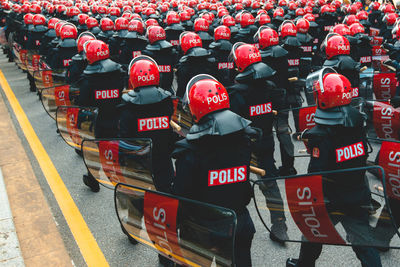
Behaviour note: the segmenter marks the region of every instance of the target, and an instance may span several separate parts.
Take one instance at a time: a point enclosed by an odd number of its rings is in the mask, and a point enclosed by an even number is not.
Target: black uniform
[[[260,62],[251,65],[246,68],[244,72],[240,73],[236,76],[236,84],[228,88],[230,96],[230,106],[232,111],[247,119],[251,120],[254,126],[262,130],[262,136],[260,141],[256,144],[253,152],[257,158],[259,167],[266,171],[266,176],[261,178],[278,177],[278,171],[275,165],[274,154],[274,142],[272,130],[274,120],[273,109],[281,109],[284,94],[283,90],[277,89],[274,83],[266,80],[273,75],[274,71],[264,63]],[[279,233],[286,234],[285,216],[283,210],[281,198],[279,189],[275,179],[265,183],[262,192],[266,197],[268,208],[275,207],[270,210],[271,215],[271,219],[275,233]],[[271,198],[279,200],[275,203],[270,200]]]
[[[187,54],[180,59],[178,63],[176,75],[177,75],[177,80],[178,86],[176,94],[177,96],[182,97],[184,96],[186,90],[186,86],[191,78],[199,74],[207,74],[214,75],[216,72],[215,59],[210,56],[210,52],[203,48],[197,47],[193,47],[187,51]]]
[[[255,25],[249,25],[249,26],[242,28],[240,28],[238,32],[232,38],[233,43],[240,42],[248,43],[249,44],[253,44],[254,42],[254,36],[258,29]]]
[[[289,124],[288,120],[289,116],[289,110],[288,112],[289,105],[285,96],[283,96],[282,105],[275,119],[274,127],[275,127],[278,140],[279,140],[282,166],[279,171],[283,174],[283,171],[294,174],[294,146],[290,136]],[[272,79],[278,88],[284,89],[289,88],[289,81],[288,83],[289,74],[288,69],[289,69],[287,56],[288,52],[280,46],[276,45],[260,50],[262,58],[262,61],[276,71]]]
[[[209,47],[211,54],[216,60],[217,70],[217,75],[216,73],[217,80],[221,82],[225,86],[229,86],[233,84],[236,73],[234,69],[234,62],[229,61],[229,56],[231,52],[232,48],[232,43],[228,40],[220,39],[210,44]]]
[[[69,65],[73,56],[78,53],[77,52],[77,47],[76,40],[74,39],[69,39],[69,38],[61,41],[57,46],[57,47],[52,49],[52,55],[48,61],[46,63],[54,70],[60,69],[64,69],[68,68]]]
[[[176,158],[176,177],[173,182],[172,191],[174,194],[232,209],[237,215],[237,227],[236,231],[235,254],[236,266],[251,266],[251,259],[250,250],[255,228],[248,211],[246,207],[251,199],[252,193],[251,186],[249,182],[249,168],[251,153],[251,147],[250,138],[246,135],[244,129],[251,123],[228,110],[223,110],[206,115],[198,124],[193,125],[186,139],[177,142],[173,157]],[[240,182],[211,186],[217,182],[209,176],[210,171],[218,171],[230,168],[240,168],[243,174]],[[210,225],[211,228],[216,226]]]
[[[365,133],[363,127],[364,120],[361,113],[349,106],[332,108],[332,112],[327,111],[321,112],[318,108],[315,116],[316,126],[304,133],[303,137],[309,140],[309,147],[311,151],[318,151],[318,153],[313,153],[308,168],[309,173],[324,171],[345,169],[365,166],[368,154],[368,150]],[[347,234],[347,239],[351,242],[357,243],[359,238],[364,238],[368,239],[368,236],[363,237],[358,231],[371,232],[369,221],[369,214],[367,209],[360,208],[363,206],[370,206],[371,200],[371,193],[369,189],[368,183],[365,179],[365,171],[352,171],[354,172],[326,175],[327,179],[323,179],[323,189],[324,195],[327,200],[327,208],[329,213],[336,212],[345,213],[346,216],[335,217],[331,214],[331,219],[334,224],[341,223]],[[303,243],[301,246],[300,257],[297,266],[314,266],[316,261],[322,250],[322,245],[314,243]],[[376,249],[368,247],[353,246],[353,249],[363,266],[381,266],[380,257]],[[363,153],[351,159],[343,160],[337,155],[336,150],[362,142]],[[354,221],[352,217],[356,220],[361,220],[366,223],[358,226],[357,230],[354,229]],[[340,121],[330,122],[332,117],[338,117]],[[338,116],[330,116],[329,113],[340,115]]]
[[[181,24],[177,23],[170,25],[165,28],[166,36],[166,40],[172,44],[174,46],[179,46],[179,39],[180,35],[185,29]]]
[[[164,89],[173,93],[172,86],[174,75],[174,69],[176,66],[178,59],[178,54],[177,52],[170,43],[164,40],[160,40],[152,44],[148,44],[143,52],[144,55],[148,55],[156,61],[159,67],[160,75],[160,87]]]
[[[98,107],[98,113],[95,125],[95,138],[109,138],[116,137],[118,133],[118,122],[119,112],[116,105],[120,104],[121,97],[121,93],[124,86],[123,81],[123,75],[120,65],[108,59],[96,62],[92,65],[88,65],[84,71],[83,80],[80,89],[80,94],[78,102],[79,106],[87,106]]]
[[[339,55],[326,60],[323,64],[323,67],[329,67],[333,68],[340,74],[344,75],[350,81],[353,88],[358,88],[360,82],[359,78],[360,68],[360,63],[357,62],[353,60],[354,59],[349,56],[345,55]]]
[[[123,102],[121,106],[120,127],[119,136],[125,138],[152,138],[152,169],[154,176],[154,184],[157,191],[169,192],[174,172],[171,159],[171,154],[174,144],[174,135],[170,126],[170,122],[173,111],[173,105],[170,93],[158,87],[152,86],[137,88],[122,96]],[[157,129],[149,129],[143,126],[147,120],[154,120],[161,121]]]

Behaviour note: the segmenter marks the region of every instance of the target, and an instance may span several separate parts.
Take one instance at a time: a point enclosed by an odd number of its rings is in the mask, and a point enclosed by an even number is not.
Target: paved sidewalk
[[[0,168],[0,266],[14,266],[16,267],[25,266],[21,253],[17,236],[10,208],[7,194],[2,173]]]
[[[2,95],[0,95],[0,167],[3,173],[4,179],[16,232],[18,237],[20,250],[24,259],[20,261],[23,267],[23,261],[26,266],[56,266],[60,267],[73,265],[57,227],[50,209],[34,173],[29,159],[11,120],[10,115],[3,99]],[[6,251],[11,255],[16,255],[16,251],[10,250],[17,245],[10,245]],[[3,257],[0,253],[0,266],[3,266]],[[1,222],[0,224],[0,233],[3,233]],[[6,267],[15,265],[6,263]],[[2,208],[0,205],[0,216],[2,213]],[[0,196],[7,195],[0,192]],[[14,244],[18,244],[16,239]],[[2,252],[0,243],[0,252]],[[3,203],[2,197],[0,202]]]

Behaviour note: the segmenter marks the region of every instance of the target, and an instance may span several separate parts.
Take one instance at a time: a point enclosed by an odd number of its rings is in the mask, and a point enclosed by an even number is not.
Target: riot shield
[[[35,71],[39,71],[39,64],[41,56],[39,55],[37,50],[28,50],[27,55],[27,69],[29,73],[33,76],[33,75]]]
[[[62,85],[64,86],[51,87],[42,89],[41,93],[41,97],[40,99],[44,108],[51,118],[55,119],[56,117],[57,106],[70,106],[76,104],[76,102],[80,92],[78,88],[74,88],[69,85]]]
[[[397,78],[395,73],[393,72],[389,72],[387,73],[378,73],[374,74],[373,81],[373,89],[375,96],[376,99],[387,100],[395,96],[397,82]]]
[[[104,139],[84,140],[82,144],[83,159],[88,170],[93,177],[108,188],[112,188],[118,183],[122,183],[141,187],[149,189],[155,190],[152,175],[152,146],[151,139],[135,139],[118,139],[108,140]]]
[[[323,76],[329,73],[338,73],[332,68],[330,68],[326,67],[328,68],[323,68],[315,72],[309,74],[306,79],[305,94],[308,106],[309,105],[314,105],[315,103],[315,92],[319,91],[322,86],[322,80]]]
[[[366,99],[371,99],[373,96],[373,89],[374,73],[374,69],[370,67],[361,72],[360,73],[360,79],[359,88],[353,88],[352,98],[353,97],[362,97]]]
[[[65,73],[65,69],[63,69],[53,70],[49,68],[46,63],[40,61],[39,66],[39,70],[33,72],[33,76],[35,81],[35,84],[38,90],[42,90],[42,89],[51,87],[60,86],[66,85]]]
[[[14,42],[13,45],[12,49],[14,57],[14,61],[20,69],[24,70],[25,72],[27,69],[27,50],[22,48],[19,44]]]
[[[4,26],[5,27],[1,27],[0,30],[0,45],[4,48],[8,46],[7,37],[6,39],[5,30],[6,27]]]
[[[94,139],[94,125],[96,120],[97,114],[97,108],[91,107],[65,106],[58,106],[56,113],[56,121],[58,130],[60,134],[66,143],[72,147],[80,150],[83,139]]]
[[[264,225],[273,235],[285,241],[294,242],[306,242],[345,246],[347,245],[388,248],[400,248],[399,234],[390,240],[381,238],[380,232],[390,232],[398,234],[396,223],[393,219],[391,210],[386,193],[385,178],[380,181],[373,180],[366,174],[366,170],[374,169],[378,172],[384,173],[383,169],[378,166],[358,168],[300,175],[259,180],[254,183],[254,201],[258,214]],[[375,188],[383,188],[381,193],[375,193]],[[355,152],[350,150],[344,153],[350,154]],[[280,223],[281,227],[277,227]]]
[[[132,186],[118,184],[115,189],[115,205],[120,223],[125,232],[142,244],[155,250],[161,255],[170,259],[179,264],[187,266],[234,266],[234,244],[237,219],[234,211],[224,208],[200,202]]]
[[[400,108],[395,108],[389,104],[384,102],[376,101],[366,101],[365,110],[368,117],[367,124],[367,133],[368,137],[373,138],[377,138],[391,140],[399,140],[400,126]]]
[[[178,98],[174,98],[176,99],[173,99],[174,112],[172,118],[173,121],[181,127],[180,132],[175,129],[174,129],[178,134],[184,137],[186,136],[190,129],[193,123],[192,117],[190,113],[186,110],[185,109],[182,100]]]

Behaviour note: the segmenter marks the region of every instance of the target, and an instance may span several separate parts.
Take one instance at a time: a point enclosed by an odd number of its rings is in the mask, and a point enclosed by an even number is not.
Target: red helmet
[[[115,21],[115,30],[118,31],[123,30],[127,30],[128,28],[129,21],[126,19],[122,17],[121,18],[117,18]]]
[[[90,32],[84,32],[79,35],[77,43],[77,47],[78,53],[80,53],[82,52],[84,48],[84,44],[88,41],[90,40],[94,40],[97,38]]]
[[[356,16],[357,15],[350,15],[346,16],[343,22],[344,23],[348,25],[349,26],[355,23],[359,22]]]
[[[296,23],[297,31],[301,33],[307,33],[310,27],[310,25],[309,21],[303,18],[299,19],[298,19]]]
[[[46,23],[46,17],[45,19],[44,15],[40,14],[37,14],[33,16],[33,25],[45,25]]]
[[[183,21],[187,21],[191,19],[191,16],[189,12],[187,11],[183,11],[179,13],[180,17],[180,20]]]
[[[223,25],[221,25],[214,29],[214,39],[215,41],[223,39],[228,40],[230,40],[231,36],[231,32],[229,28]]]
[[[89,13],[90,9],[90,7],[86,4],[82,4],[81,7],[81,11],[85,13]]]
[[[186,54],[188,50],[194,47],[202,47],[202,43],[201,39],[196,33],[192,32],[182,32],[180,36],[180,45],[182,50],[184,54]]]
[[[332,30],[333,32],[343,36],[350,35],[350,30],[348,26],[344,24],[338,24],[336,25],[332,28]]]
[[[355,23],[350,26],[350,34],[353,36],[359,33],[365,33],[365,30],[363,26],[359,23]]]
[[[297,8],[295,13],[297,17],[302,16],[306,15],[305,14],[305,10],[302,8]]]
[[[222,25],[229,27],[233,26],[237,23],[235,23],[235,19],[232,16],[228,15],[226,15],[222,18],[221,23],[222,21]]]
[[[243,72],[247,67],[255,63],[260,62],[261,62],[261,55],[258,49],[253,45],[239,42],[240,43],[235,43],[232,48],[232,52],[231,53],[234,59],[234,60],[239,72]]]
[[[98,40],[88,40],[84,45],[84,50],[88,63],[91,64],[101,60],[108,59],[110,55],[108,45],[102,41]]]
[[[59,37],[60,35],[60,31],[62,27],[66,22],[64,21],[60,21],[62,20],[58,21],[55,25],[54,30],[55,28],[56,36]]]
[[[328,39],[326,42],[325,48],[327,59],[329,59],[335,56],[340,55],[349,55],[350,53],[350,44],[347,38],[343,36],[339,35],[334,35],[330,37],[328,35]]]
[[[396,22],[397,18],[398,17],[396,13],[389,13],[387,14],[386,14],[382,20],[388,25],[392,25]]]
[[[151,18],[151,19],[146,20],[145,25],[147,26],[145,27],[155,26],[159,26],[159,25],[157,21],[157,20]]]
[[[157,41],[164,40],[166,39],[166,33],[164,29],[162,27],[158,26],[151,26],[147,28],[147,37],[149,40],[150,44],[152,44]]]
[[[24,13],[29,13],[30,11],[30,5],[27,3],[26,3],[22,5],[21,8],[21,12]]]
[[[119,17],[121,15],[121,11],[120,8],[116,7],[110,7],[108,11],[108,12],[110,16],[114,16]]]
[[[395,7],[391,4],[386,4],[384,7],[383,12],[387,14],[390,13],[394,13],[395,11]]]
[[[77,29],[75,25],[68,23],[65,24],[64,23],[60,30],[60,36],[61,40],[68,39],[76,39],[77,37]]]
[[[61,14],[65,12],[66,12],[67,8],[65,5],[58,5],[56,9],[57,11],[57,13]]]
[[[141,56],[136,57],[130,62],[129,69],[129,81],[130,85],[133,89],[146,86],[155,86],[159,85],[160,77],[158,66],[156,62],[150,57],[141,55]]]
[[[180,19],[179,15],[175,12],[173,11],[169,11],[166,17],[167,26],[168,25],[170,25],[180,23]]]
[[[317,92],[317,102],[318,108],[323,109],[327,109],[340,106],[349,105],[352,99],[352,87],[350,81],[344,76],[340,74],[336,73],[329,73],[324,75],[322,79],[322,87]]]
[[[375,1],[371,3],[369,7],[372,9],[370,10],[378,11],[380,7],[380,3],[376,1]]]
[[[81,26],[82,25],[86,24],[86,20],[90,17],[86,14],[79,14],[78,17],[78,22]]]
[[[224,86],[213,77],[209,75],[201,74],[192,78],[187,85],[186,89],[185,100],[188,103],[190,111],[195,122],[197,123],[205,116],[209,114],[218,110],[226,109],[230,109],[229,97],[227,92]]]
[[[128,27],[128,31],[132,32],[136,32],[142,35],[144,32],[144,24],[141,20],[137,19],[134,19],[130,21]]]
[[[80,12],[79,8],[78,8],[75,6],[68,8],[66,14],[69,17],[78,16],[76,15],[80,14]]]
[[[360,20],[368,20],[368,13],[364,10],[360,11],[359,11],[356,16],[358,16],[356,17]]]
[[[297,29],[293,22],[289,21],[286,21],[282,23],[279,29],[280,34],[281,38],[284,38],[288,36],[296,36],[297,34]]]
[[[265,27],[260,27],[258,31],[255,36],[255,41],[258,42],[261,49],[264,49],[268,47],[278,45],[279,43],[279,37],[276,31],[268,27],[263,26]]]
[[[97,19],[96,19],[92,17],[88,17],[86,21],[86,26],[87,24],[88,29],[91,29],[98,26],[99,25]]]
[[[253,25],[255,22],[254,16],[251,13],[247,12],[242,12],[240,16],[240,24],[242,28],[246,27],[250,25]]]
[[[354,4],[352,4],[349,9],[348,12],[351,14],[356,14],[358,11],[358,6]]]
[[[256,18],[256,20],[260,26],[266,24],[271,23],[271,19],[270,16],[264,13],[259,14]]]
[[[36,14],[40,14],[41,12],[41,8],[40,6],[36,4],[32,4],[30,7],[30,12]]]
[[[102,18],[100,21],[100,27],[103,32],[108,31],[112,31],[114,28],[114,24],[112,20],[108,18]]]
[[[312,14],[305,14],[303,18],[309,21],[309,22],[313,21],[311,22],[315,22],[315,16]]]
[[[51,18],[48,22],[48,29],[54,29],[56,23],[60,21],[59,20],[58,18]]]
[[[209,28],[209,23],[206,19],[202,18],[199,18],[195,20],[194,24],[194,28],[195,32],[203,31],[208,32]]]
[[[30,13],[26,14],[25,14],[23,18],[24,19],[24,23],[27,25],[29,25],[33,24],[33,18],[34,16]]]

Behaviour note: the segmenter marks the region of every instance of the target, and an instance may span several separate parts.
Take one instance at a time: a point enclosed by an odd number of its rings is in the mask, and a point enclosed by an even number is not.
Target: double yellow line
[[[109,265],[81,214],[73,200],[49,156],[41,143],[27,117],[15,95],[9,85],[2,71],[0,69],[0,84],[7,97],[23,132],[36,158],[63,214],[72,233],[88,266],[94,266],[98,267],[103,266],[109,266]]]

